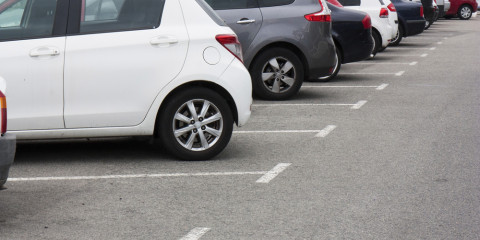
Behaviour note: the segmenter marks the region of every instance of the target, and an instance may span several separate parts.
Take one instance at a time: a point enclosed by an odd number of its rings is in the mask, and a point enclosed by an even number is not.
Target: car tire
[[[400,43],[402,39],[404,34],[404,30],[402,25],[399,25],[396,37],[393,39],[392,40],[389,45],[392,46],[398,46]]]
[[[425,24],[424,30],[426,30],[431,26],[432,22],[433,21],[429,21],[427,20]]]
[[[252,81],[253,91],[255,95],[263,99],[270,100],[285,100],[295,95],[299,91],[304,79],[304,67],[298,56],[290,50],[283,48],[270,48],[260,53],[252,63],[252,67],[250,72],[252,76]]]
[[[339,48],[339,47],[336,46],[336,60],[333,72],[329,75],[312,80],[313,81],[318,80],[316,81],[326,82],[331,80],[336,77],[338,73],[340,70],[342,63],[341,63],[343,56]]]
[[[471,18],[472,16],[473,10],[471,6],[464,4],[466,5],[463,5],[459,8],[457,13],[460,19],[463,20],[467,20]]]
[[[185,160],[206,160],[212,158],[221,152],[227,145],[230,140],[233,130],[233,117],[231,109],[223,97],[213,90],[203,87],[195,87],[177,93],[167,100],[167,105],[159,112],[159,121],[157,121],[157,132],[163,145],[169,153],[178,158]]]
[[[375,56],[378,51],[383,47],[381,45],[382,43],[380,34],[376,31],[372,31],[372,35],[374,42],[374,46],[372,51],[372,55]]]

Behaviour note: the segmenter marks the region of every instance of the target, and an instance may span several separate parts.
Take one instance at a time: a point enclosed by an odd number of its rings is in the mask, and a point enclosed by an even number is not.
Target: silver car
[[[291,97],[299,91],[304,79],[316,79],[330,74],[333,70],[336,58],[334,43],[331,36],[331,23],[330,12],[325,0],[205,0],[236,33],[243,48],[244,64],[249,70],[252,77],[253,92],[258,97],[270,100],[283,100]]]

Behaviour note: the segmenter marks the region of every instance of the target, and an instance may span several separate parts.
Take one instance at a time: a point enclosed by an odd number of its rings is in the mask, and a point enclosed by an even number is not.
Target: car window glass
[[[292,3],[296,0],[260,0],[260,7],[269,7],[276,6],[287,5]]]
[[[55,0],[6,0],[0,2],[0,40],[10,40],[25,39],[43,37],[48,37],[52,35],[54,21],[57,1]]]
[[[138,29],[152,29],[159,26],[165,0],[82,0],[82,8],[80,28],[80,33],[108,32],[117,31],[122,31]]]
[[[258,3],[257,0],[204,0],[215,10],[220,10],[235,9],[239,9],[254,8],[258,7]]]
[[[361,0],[337,0],[344,6],[360,6],[361,4]]]

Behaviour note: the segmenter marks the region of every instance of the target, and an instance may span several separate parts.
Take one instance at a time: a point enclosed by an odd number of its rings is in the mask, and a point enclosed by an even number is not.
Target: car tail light
[[[319,22],[331,22],[331,16],[329,11],[324,6],[324,4],[322,0],[319,0],[319,3],[321,7],[320,11],[314,13],[308,14],[304,16],[306,20],[310,21]]]
[[[368,14],[363,18],[362,22],[364,29],[367,29],[372,27],[371,20],[370,16]]]
[[[0,91],[0,135],[2,135],[6,132],[7,128],[7,114],[6,99],[5,95]]]
[[[423,17],[424,17],[424,11],[423,6],[420,6],[420,16]]]
[[[390,11],[395,12],[396,12],[396,9],[394,5],[392,4],[394,3],[390,3],[387,7]]]
[[[382,18],[388,18],[389,13],[387,9],[388,8],[381,8],[380,11],[379,17]]]
[[[241,44],[240,43],[235,35],[228,35],[224,34],[226,35],[217,35],[216,38],[217,41],[238,59],[243,62],[243,57]]]
[[[305,14],[305,18],[309,21],[320,22],[331,22],[331,16],[330,14],[326,15],[322,13],[318,12],[319,13],[314,13],[306,15]]]

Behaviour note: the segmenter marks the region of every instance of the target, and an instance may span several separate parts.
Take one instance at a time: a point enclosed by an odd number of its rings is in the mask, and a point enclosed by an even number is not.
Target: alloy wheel
[[[287,59],[283,57],[274,57],[265,64],[262,69],[262,76],[261,76],[264,86],[270,91],[276,93],[280,93],[288,91],[294,84],[296,80],[296,70],[294,65]]]
[[[179,144],[186,149],[193,151],[203,151],[210,148],[215,145],[222,134],[224,121],[220,110],[210,101],[202,99],[194,99],[183,104],[177,111],[173,119],[173,127],[174,135]]]

